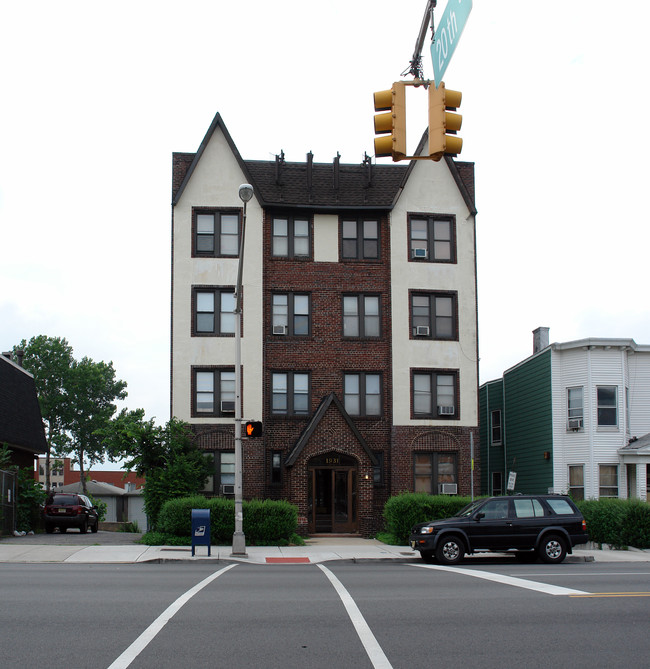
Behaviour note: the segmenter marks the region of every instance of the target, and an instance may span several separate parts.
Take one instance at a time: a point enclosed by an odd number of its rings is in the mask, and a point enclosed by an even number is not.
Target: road
[[[650,663],[650,566],[646,563],[615,564],[577,563],[550,566],[489,559],[452,569],[418,562],[331,562],[321,565],[254,565],[231,562],[208,563],[113,565],[91,564],[0,564],[0,644],[4,668],[46,667],[87,668],[285,668],[401,668],[474,665],[481,668],[526,667],[647,667]]]

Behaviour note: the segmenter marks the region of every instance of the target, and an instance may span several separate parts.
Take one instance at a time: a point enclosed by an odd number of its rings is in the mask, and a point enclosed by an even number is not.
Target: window
[[[285,293],[275,293],[272,298],[272,333],[276,335],[284,335],[305,336],[310,334],[310,296],[307,294]]]
[[[456,401],[457,393],[458,374],[454,372],[432,371],[428,372],[414,372],[412,378],[412,394],[413,416],[417,418],[438,418],[443,419],[458,418],[459,414]]]
[[[447,262],[452,263],[456,262],[455,219],[452,217],[424,216],[412,216],[409,221],[409,236],[410,260],[437,262]]]
[[[599,497],[618,497],[618,465],[599,465]]]
[[[453,484],[457,485],[457,455],[454,453],[414,453],[414,472],[415,492],[421,492],[436,495],[440,493],[443,489],[443,484]]]
[[[214,461],[214,466],[213,473],[208,479],[203,489],[204,492],[227,496],[234,495],[235,471],[235,455],[234,451],[220,451],[210,453]]]
[[[193,393],[194,401],[192,409],[192,415],[197,417],[202,416],[229,416],[233,414],[235,409],[235,373],[233,368],[225,369],[193,369]]]
[[[381,415],[382,402],[381,399],[381,375],[373,373],[353,373],[344,375],[344,405],[347,412],[352,416],[377,416]]]
[[[492,445],[500,445],[502,442],[502,430],[501,419],[502,417],[501,410],[495,410],[491,412],[491,441]]]
[[[411,319],[412,337],[428,337],[433,339],[458,340],[457,325],[457,295],[449,293],[411,293]]]
[[[378,464],[375,466],[373,466],[373,484],[376,486],[385,484],[383,472],[384,468],[384,451],[373,451],[373,454],[377,460]]]
[[[518,518],[541,517],[545,515],[544,509],[540,501],[536,499],[521,499],[513,498],[515,515]]]
[[[503,494],[503,472],[492,472],[492,496],[499,496]]]
[[[361,260],[375,260],[379,258],[379,222],[376,220],[360,220],[344,219],[342,222],[342,247],[341,256],[344,259]]]
[[[380,300],[379,296],[366,295],[343,295],[343,336],[348,337],[380,337]]]
[[[296,372],[272,373],[272,404],[271,409],[273,414],[298,415],[304,415],[308,414],[310,406],[310,399],[309,374]]]
[[[617,386],[599,386],[597,389],[597,418],[599,427],[615,427],[618,425],[617,416]]]
[[[277,485],[281,484],[282,480],[281,472],[282,458],[282,453],[278,451],[271,452],[270,467],[270,483],[273,485]]]
[[[569,465],[569,489],[568,491],[574,500],[584,500],[584,465]]]
[[[272,255],[275,257],[286,257],[290,258],[310,256],[310,227],[309,220],[304,218],[280,217],[273,218],[272,231]]]
[[[235,326],[235,301],[233,288],[202,288],[195,287],[193,291],[193,335],[199,336],[218,335],[229,335],[234,334]]]
[[[238,256],[239,250],[240,215],[238,210],[223,210],[193,209],[193,256],[215,257],[220,256]]]
[[[578,430],[584,427],[583,394],[583,387],[575,387],[573,388],[567,388],[567,430]]]

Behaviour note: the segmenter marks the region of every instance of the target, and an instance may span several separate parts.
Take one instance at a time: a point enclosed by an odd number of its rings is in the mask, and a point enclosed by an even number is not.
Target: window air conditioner
[[[427,249],[423,248],[413,248],[412,251],[412,257],[417,258],[427,258],[428,254]]]
[[[273,331],[273,335],[286,335],[287,331],[287,326],[285,325],[274,325],[272,331]]]
[[[430,330],[429,326],[416,326],[416,336],[429,336],[430,332]]]
[[[234,401],[221,401],[221,413],[234,413],[235,408],[235,404]]]
[[[233,495],[235,492],[235,488],[234,484],[225,484],[221,485],[221,491],[223,495]]]
[[[456,495],[457,493],[457,483],[443,483],[439,485],[439,494]]]
[[[438,415],[454,415],[455,413],[455,407],[453,406],[438,406]]]
[[[577,418],[573,419],[569,419],[568,422],[568,429],[577,431],[583,427],[583,419],[581,418]]]

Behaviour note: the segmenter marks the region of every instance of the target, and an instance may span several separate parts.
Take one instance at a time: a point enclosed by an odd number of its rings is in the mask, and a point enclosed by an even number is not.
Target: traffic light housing
[[[462,118],[460,114],[452,113],[448,110],[455,110],[460,106],[462,99],[462,92],[447,90],[443,81],[436,87],[433,81],[429,87],[429,157],[435,161],[439,161],[444,154],[455,155],[461,153],[463,140],[454,134],[448,134],[460,130],[462,123]]]
[[[393,161],[403,160],[406,156],[406,105],[405,82],[395,82],[390,89],[374,93],[374,103],[375,111],[384,111],[385,113],[374,115],[375,134],[382,135],[374,139],[375,157],[392,157]]]
[[[263,433],[263,427],[262,422],[256,421],[250,421],[245,424],[245,432],[246,436],[250,438],[254,438],[261,437]]]

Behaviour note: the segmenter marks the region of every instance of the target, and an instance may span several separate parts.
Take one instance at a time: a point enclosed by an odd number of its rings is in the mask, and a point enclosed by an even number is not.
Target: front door
[[[356,462],[351,458],[337,454],[331,454],[325,457],[321,456],[310,461],[308,473],[309,479],[309,533],[353,533],[358,530],[357,515],[357,477]]]

